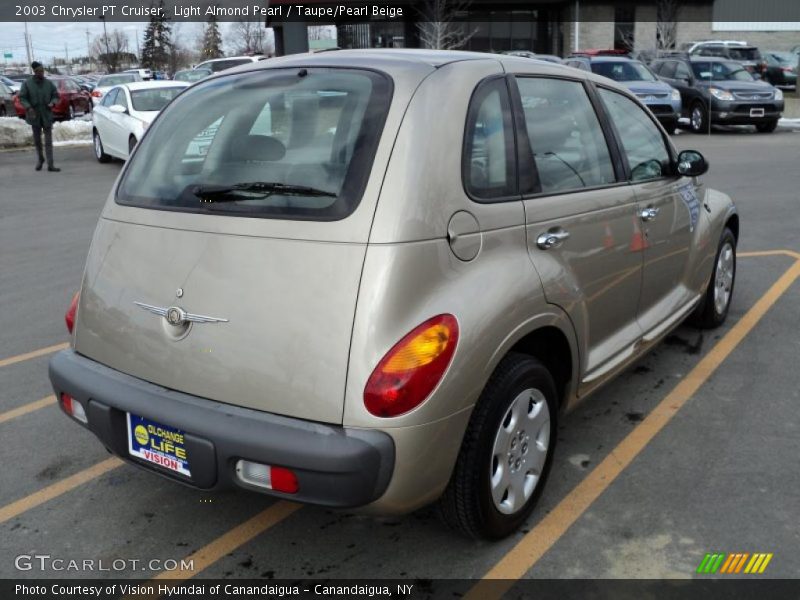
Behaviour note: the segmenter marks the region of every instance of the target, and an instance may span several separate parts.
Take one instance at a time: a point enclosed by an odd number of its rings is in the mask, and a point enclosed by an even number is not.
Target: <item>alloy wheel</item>
[[[717,261],[714,288],[714,299],[715,309],[718,314],[723,314],[726,310],[731,298],[733,284],[735,273],[735,266],[734,251],[732,245],[726,242],[721,249]]]

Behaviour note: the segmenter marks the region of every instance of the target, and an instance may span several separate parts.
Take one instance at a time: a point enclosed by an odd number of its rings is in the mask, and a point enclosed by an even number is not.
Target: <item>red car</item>
[[[91,97],[89,93],[81,89],[75,81],[68,77],[52,76],[48,77],[57,87],[59,94],[59,100],[53,109],[54,119],[69,120],[80,114],[85,114],[91,111],[92,105]],[[14,95],[14,107],[19,118],[25,118],[25,109],[22,105],[19,98],[19,94]]]

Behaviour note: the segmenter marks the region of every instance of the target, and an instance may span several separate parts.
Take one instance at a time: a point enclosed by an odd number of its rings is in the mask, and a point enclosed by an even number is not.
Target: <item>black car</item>
[[[766,80],[773,85],[795,86],[797,82],[799,55],[789,52],[770,51],[763,54],[767,62],[767,68],[765,76]]]
[[[757,47],[738,44],[725,44],[703,43],[696,46],[691,52],[691,56],[713,57],[722,58],[741,63],[751,74],[758,74],[763,77],[766,71],[767,64]]]
[[[699,133],[708,131],[711,124],[734,125],[755,125],[759,132],[773,132],[784,108],[783,92],[768,83],[755,79],[742,64],[722,58],[692,56],[688,58],[667,58],[654,60],[650,67],[660,78],[680,91],[684,116],[689,117],[692,130]]]

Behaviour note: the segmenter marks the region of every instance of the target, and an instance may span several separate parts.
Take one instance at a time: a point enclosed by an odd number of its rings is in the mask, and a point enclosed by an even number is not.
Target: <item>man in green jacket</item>
[[[59,100],[59,94],[55,85],[51,80],[45,79],[43,66],[38,62],[34,61],[31,65],[34,75],[26,80],[22,85],[19,94],[20,102],[26,110],[26,122],[32,126],[34,141],[38,156],[36,170],[40,171],[45,161],[45,154],[43,153],[41,135],[44,131],[46,156],[49,172],[57,172],[61,170],[54,165],[52,135],[53,119],[52,109]]]

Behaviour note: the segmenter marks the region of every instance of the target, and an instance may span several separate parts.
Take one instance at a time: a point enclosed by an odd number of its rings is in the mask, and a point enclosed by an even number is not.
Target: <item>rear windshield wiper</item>
[[[233,202],[245,199],[263,199],[275,195],[325,197],[337,197],[337,194],[311,187],[287,184],[276,182],[248,182],[229,185],[197,185],[192,188],[192,193],[205,203],[226,202]]]

